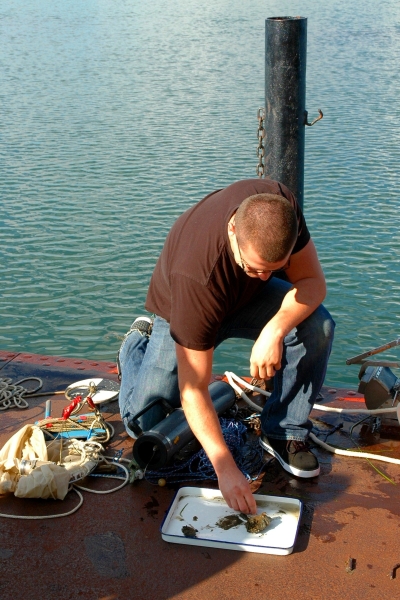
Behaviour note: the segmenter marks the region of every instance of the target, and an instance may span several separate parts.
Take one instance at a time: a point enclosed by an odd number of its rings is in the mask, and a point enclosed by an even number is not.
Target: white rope
[[[311,440],[329,452],[340,455],[359,458],[366,458],[394,464],[400,464],[400,459],[392,458],[385,456],[357,451],[344,450],[331,446],[317,437],[311,432],[309,436]],[[332,412],[346,414],[364,414],[368,415],[396,413],[397,418],[400,425],[400,402],[396,407],[372,409],[346,409],[331,407],[319,404],[314,404],[312,409],[328,412]],[[235,382],[237,382],[251,390],[256,391],[266,396],[271,394],[257,387],[247,383],[246,381],[240,378],[232,372],[225,371],[225,374],[230,385],[240,394],[241,398],[253,408],[253,407],[259,412],[261,407],[252,402],[248,397]]]
[[[126,459],[121,459],[116,463],[118,467],[124,471],[125,475],[124,477],[117,476],[112,475],[106,476],[111,479],[122,480],[123,482],[122,484],[110,490],[105,490],[103,491],[86,488],[75,483],[74,486],[81,490],[96,494],[106,494],[111,493],[117,491],[121,489],[128,483],[129,479],[129,472],[127,468],[123,465],[122,465],[120,461],[125,460],[123,461],[130,462]],[[104,460],[108,464],[114,464]],[[112,458],[110,457],[103,457],[106,458]]]
[[[39,385],[32,393],[41,388],[43,384],[41,379],[36,377],[27,377],[13,384],[11,379],[7,378],[0,378],[0,410],[4,410],[11,408],[25,409],[29,407],[28,402],[23,397],[24,395],[28,395],[30,392],[20,384],[25,381],[30,380],[38,380]]]
[[[364,458],[376,460],[400,465],[400,459],[391,458],[386,456],[363,452],[361,451],[353,451],[336,448],[324,442],[312,433],[309,434],[310,439],[323,448],[328,451],[335,454],[352,457],[359,458]]]
[[[79,498],[79,502],[77,506],[68,512],[60,514],[47,515],[43,516],[35,516],[13,515],[0,513],[0,517],[15,519],[32,520],[40,520],[57,518],[64,517],[71,515],[79,509],[83,503],[83,497],[81,493],[73,486],[72,486],[69,491],[73,491],[77,494]]]
[[[400,459],[391,458],[386,456],[362,452],[363,451],[356,451],[344,450],[328,445],[312,433],[308,434],[312,440],[326,450],[335,454],[346,456],[371,459],[394,464],[400,464]],[[372,409],[342,409],[318,404],[314,404],[313,409],[329,412],[334,412],[344,414],[362,414],[371,415],[396,413],[397,418],[400,425],[400,403],[396,407]]]
[[[79,496],[79,504],[74,508],[66,513],[41,516],[28,516],[12,515],[0,513],[0,517],[17,519],[32,520],[39,520],[64,517],[71,515],[79,509],[83,503],[83,496],[79,490],[85,491],[90,493],[99,494],[107,494],[115,492],[123,488],[129,481],[129,470],[120,462],[123,461],[129,463],[130,461],[126,459],[119,459],[117,466],[123,470],[125,474],[125,477],[115,476],[108,476],[108,478],[120,480],[124,482],[111,490],[100,491],[86,488],[75,483],[71,486],[69,491],[73,491]],[[111,459],[113,457],[103,457]]]
[[[95,494],[107,494],[115,492],[123,488],[129,481],[130,476],[127,468],[120,463],[124,462],[129,463],[131,462],[127,459],[120,458],[117,462],[114,457],[104,456],[97,462],[104,462],[107,464],[114,464],[124,472],[124,476],[114,475],[107,475],[106,477],[112,479],[120,480],[123,482],[116,487],[109,490],[96,490],[84,487],[79,485],[75,482],[70,486],[69,491],[73,491],[79,496],[79,504],[71,510],[65,513],[40,516],[14,515],[0,513],[0,517],[7,518],[29,520],[40,520],[64,517],[71,515],[79,509],[83,503],[83,496],[79,490]],[[103,448],[100,443],[94,440],[81,441],[82,440],[75,440],[69,449],[82,457],[78,463],[74,463],[74,469],[82,465],[84,467],[86,458],[90,459],[95,456],[96,450],[99,451]],[[90,472],[86,472],[85,477],[90,475]],[[53,439],[50,443],[51,444],[57,440]]]
[[[269,397],[270,393],[256,386],[254,386],[242,379],[232,372],[227,371],[224,373],[228,380],[228,382],[231,386],[249,406],[249,407],[258,412],[262,411],[262,407],[251,401],[245,392],[237,384],[241,385],[247,389],[258,392],[267,397]]]
[[[364,414],[368,415],[381,414],[397,413],[397,416],[399,416],[399,408],[400,404],[395,407],[375,409],[345,409],[332,407],[325,405],[318,404],[314,404],[313,409],[322,411],[327,412],[333,412],[347,414]]]

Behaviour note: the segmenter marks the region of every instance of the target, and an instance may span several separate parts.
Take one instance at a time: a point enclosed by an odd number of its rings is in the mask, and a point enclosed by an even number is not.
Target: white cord
[[[83,487],[75,483],[74,486],[81,490],[96,494],[106,494],[114,492],[122,488],[128,483],[129,479],[129,473],[128,469],[119,462],[118,467],[122,469],[125,473],[125,477],[115,476],[111,476],[108,478],[122,480],[123,482],[122,484],[110,490],[99,491]]]
[[[335,454],[353,457],[360,457],[400,465],[400,459],[391,458],[386,456],[356,451],[338,449],[323,442],[316,436],[312,433],[308,434],[312,440],[326,450]],[[395,413],[400,424],[400,403],[396,407],[392,407],[384,409],[343,409],[321,405],[314,404],[313,408],[317,410],[347,414],[363,414],[370,415]]]
[[[123,462],[130,463],[129,459],[120,458],[115,464],[124,471],[125,476],[123,477],[117,475],[108,477],[112,479],[122,480],[123,483],[112,489],[111,490],[99,491],[80,486],[75,483],[69,488],[69,491],[73,491],[79,496],[79,502],[77,506],[70,511],[65,513],[42,516],[28,516],[12,515],[0,513],[0,517],[13,519],[34,520],[39,520],[57,518],[69,516],[78,510],[83,505],[83,496],[79,490],[85,491],[96,494],[107,494],[112,493],[121,489],[129,482],[130,475],[128,470],[125,466],[121,464]],[[78,446],[83,455],[86,456],[85,445],[92,446],[97,446],[98,448],[102,448],[99,442],[94,441],[78,442]],[[110,464],[107,459],[114,461],[114,457],[105,456],[103,458],[106,463]]]
[[[333,412],[347,414],[364,414],[368,415],[396,413],[400,424],[400,403],[395,407],[375,409],[347,409],[337,408],[319,404],[313,404],[313,409],[328,412]],[[270,393],[256,386],[254,386],[242,379],[232,372],[226,371],[225,374],[229,383],[233,388],[236,391],[240,394],[241,398],[247,402],[251,407],[260,411],[261,407],[251,401],[245,393],[235,382],[235,381],[239,383],[244,387],[260,393],[269,398]]]
[[[258,392],[267,397],[269,397],[270,393],[256,386],[254,386],[239,377],[232,372],[226,371],[225,374],[227,378],[230,385],[250,407],[258,412],[262,411],[262,407],[251,401],[244,391],[236,384],[234,380],[241,385],[246,388]]]
[[[24,409],[29,408],[29,404],[22,396],[27,393],[27,390],[22,386],[18,384],[28,378],[23,379],[15,384],[13,384],[11,378],[0,378],[0,410],[5,410],[9,408],[15,408]],[[37,378],[33,379],[38,379],[41,383],[40,387],[38,388],[39,390],[43,382]]]
[[[367,414],[365,415],[384,414],[395,413],[399,414],[399,409],[400,403],[397,407],[393,407],[382,409],[346,409],[331,407],[324,405],[318,404],[314,404],[312,409],[328,412],[333,412],[347,414]]]
[[[346,450],[339,449],[329,445],[321,440],[316,436],[312,433],[309,434],[310,439],[319,445],[326,450],[332,453],[340,455],[353,457],[360,458],[366,458],[400,465],[400,459],[391,458],[386,456],[363,452]]]
[[[71,515],[79,509],[83,503],[83,496],[79,490],[85,491],[96,494],[107,494],[112,493],[121,489],[129,482],[129,472],[127,468],[120,463],[123,461],[129,463],[130,461],[126,459],[120,459],[117,466],[124,471],[126,477],[114,476],[109,478],[123,480],[122,484],[110,490],[102,491],[98,491],[80,486],[75,483],[72,485],[69,491],[73,491],[79,496],[79,504],[72,510],[66,513],[42,516],[27,516],[11,515],[0,513],[0,517],[17,519],[32,520],[39,520],[64,517]],[[108,459],[112,457],[104,457]]]
[[[311,440],[326,450],[335,454],[352,457],[373,459],[394,464],[400,464],[400,459],[392,458],[385,456],[362,452],[338,449],[322,441],[311,432],[309,436]],[[368,415],[396,413],[400,425],[400,402],[396,407],[373,409],[342,409],[319,404],[314,404],[312,409],[328,412],[333,412],[345,414],[364,414]],[[251,401],[248,397],[234,381],[235,380],[242,385],[248,388],[267,396],[271,394],[255,386],[250,385],[246,381],[241,379],[232,372],[225,371],[225,374],[230,385],[239,393],[241,397],[250,407],[254,408],[259,412],[261,408]]]
[[[83,497],[81,493],[73,486],[72,486],[69,491],[74,491],[78,495],[79,499],[79,504],[75,508],[70,511],[66,513],[52,515],[40,516],[28,516],[12,515],[0,513],[0,517],[15,519],[32,520],[39,520],[57,518],[68,516],[72,514],[78,510],[81,506],[83,502]]]

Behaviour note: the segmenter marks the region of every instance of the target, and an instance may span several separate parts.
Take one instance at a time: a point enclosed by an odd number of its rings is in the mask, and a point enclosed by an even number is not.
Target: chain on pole
[[[264,143],[265,131],[264,127],[265,113],[265,108],[259,108],[257,113],[258,123],[258,132],[257,130],[258,142],[257,152],[258,160],[258,164],[256,168],[256,172],[259,178],[263,178],[265,171],[264,160],[265,152]]]

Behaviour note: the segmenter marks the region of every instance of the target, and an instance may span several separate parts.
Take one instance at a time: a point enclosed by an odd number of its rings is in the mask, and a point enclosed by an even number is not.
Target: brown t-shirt
[[[145,306],[147,310],[160,316],[169,322],[171,336],[179,344],[189,349],[206,350],[214,346],[216,334],[223,320],[248,303],[257,293],[264,282],[257,278],[250,278],[236,263],[230,245],[227,230],[229,220],[243,200],[254,194],[269,193],[280,195],[288,199],[295,209],[298,219],[298,238],[292,253],[300,251],[308,243],[310,236],[303,216],[292,193],[283,184],[267,179],[252,179],[237,182],[224,189],[212,193],[182,214],[171,228],[151,279]]]

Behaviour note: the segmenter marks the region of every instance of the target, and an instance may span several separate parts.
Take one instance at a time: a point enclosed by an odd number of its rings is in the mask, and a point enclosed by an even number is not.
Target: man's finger
[[[255,500],[251,492],[250,491],[249,495],[244,496],[243,499],[243,503],[239,503],[241,504],[241,512],[242,512],[246,514],[255,514],[257,510],[257,508]]]

